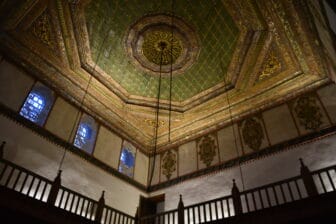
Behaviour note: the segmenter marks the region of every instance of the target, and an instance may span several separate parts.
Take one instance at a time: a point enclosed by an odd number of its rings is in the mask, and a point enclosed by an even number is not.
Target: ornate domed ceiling
[[[138,96],[145,100],[149,98],[156,98],[158,90],[158,76],[152,75],[159,72],[160,51],[156,45],[160,40],[169,45],[169,33],[173,32],[173,56],[173,74],[181,74],[173,77],[172,100],[180,103],[223,82],[224,77],[231,60],[239,35],[239,31],[232,18],[220,1],[177,1],[172,12],[171,1],[156,0],[130,1],[122,1],[99,0],[92,1],[83,7],[91,58],[102,70],[101,71],[118,83],[128,94]],[[165,76],[162,81],[162,90],[161,99],[169,99],[169,77]],[[163,55],[163,73],[169,73],[170,69],[168,52],[169,46]],[[102,55],[98,57],[101,47],[104,49]]]
[[[45,82],[76,104],[82,101],[84,92],[88,92],[84,102],[84,109],[110,128],[136,143],[138,147],[149,151],[153,142],[159,76],[161,63],[162,85],[160,100],[159,135],[158,142],[160,150],[217,129],[229,123],[231,116],[236,120],[256,111],[272,106],[303,92],[322,85],[328,81],[323,56],[312,20],[307,15],[308,6],[302,1],[270,0],[175,0],[172,9],[172,1],[152,0],[76,0],[72,1],[60,0],[10,0],[0,4],[0,24],[1,28],[0,49],[41,80]],[[172,118],[171,141],[168,145],[169,72],[172,68],[173,73],[172,88]]]

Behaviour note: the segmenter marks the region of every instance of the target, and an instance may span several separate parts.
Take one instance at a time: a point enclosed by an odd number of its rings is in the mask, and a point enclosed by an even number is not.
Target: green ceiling
[[[171,10],[171,1],[153,0],[92,0],[86,8],[85,13],[92,55],[92,59],[108,74],[117,82],[127,90],[130,94],[153,98],[157,98],[158,77],[145,73],[137,68],[130,62],[123,43],[126,34],[130,25],[145,15],[155,13],[169,13]],[[175,1],[174,14],[193,26],[200,39],[200,52],[199,57],[193,66],[184,73],[173,77],[172,101],[183,101],[223,81],[224,74],[220,68],[221,60],[223,68],[227,68],[231,59],[239,33],[238,29],[224,7],[220,0],[213,1],[207,0],[185,0],[181,1]],[[162,83],[161,99],[169,99],[169,78],[163,78]]]

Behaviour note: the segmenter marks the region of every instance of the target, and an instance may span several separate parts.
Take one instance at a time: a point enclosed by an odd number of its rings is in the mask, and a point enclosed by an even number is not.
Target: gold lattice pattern
[[[162,64],[163,65],[168,65],[175,62],[179,57],[182,53],[183,48],[180,40],[169,31],[155,31],[146,33],[142,47],[142,51],[145,57],[150,61],[158,65]]]

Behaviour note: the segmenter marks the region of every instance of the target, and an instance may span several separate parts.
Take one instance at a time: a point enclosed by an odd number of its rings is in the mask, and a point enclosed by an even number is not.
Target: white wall
[[[69,151],[65,157],[64,163],[62,169],[62,185],[96,200],[100,198],[102,190],[106,191],[105,196],[105,200],[108,205],[131,215],[135,214],[140,194],[146,196],[148,195],[127,183],[95,166]],[[7,142],[4,154],[5,158],[38,174],[46,177],[52,180],[55,178],[64,148],[57,146],[28,129],[5,117],[0,114],[0,140]]]
[[[312,170],[322,168],[336,164],[336,134],[310,143],[300,145],[264,158],[258,159],[241,165],[241,168],[246,190],[266,184],[282,180],[294,176],[299,175],[300,167],[298,159],[303,158],[306,165]],[[164,193],[165,195],[165,210],[176,209],[177,207],[179,194],[183,195],[184,206],[186,206],[224,196],[231,194],[232,183],[232,179],[236,179],[237,184],[240,190],[243,190],[241,182],[240,167],[234,167],[232,168],[223,170],[219,172],[203,176],[190,180],[185,181],[181,183],[165,189],[152,193],[151,196]]]

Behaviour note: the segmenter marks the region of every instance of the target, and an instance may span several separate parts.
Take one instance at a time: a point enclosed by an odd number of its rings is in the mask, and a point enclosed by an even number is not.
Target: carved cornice
[[[322,85],[328,82],[323,62],[315,46],[315,31],[309,28],[309,24],[304,23],[308,16],[296,10],[304,3],[293,5],[291,1],[282,0],[278,1],[261,1],[245,0],[233,1],[223,0],[222,2],[239,29],[239,34],[233,55],[226,74],[228,79],[182,102],[173,102],[172,107],[174,111],[172,119],[171,143],[167,144],[167,135],[168,129],[163,125],[159,130],[159,151],[166,149],[192,138],[199,136],[203,133],[223,127],[229,123],[229,118],[227,97],[229,97],[234,121],[238,120],[245,116],[263,108],[270,107]],[[153,119],[156,100],[130,94],[93,62],[88,41],[84,12],[84,8],[88,1],[81,1],[77,4],[68,4],[66,0],[48,1],[39,1],[27,1],[15,9],[13,14],[2,23],[2,31],[0,47],[6,57],[11,57],[41,80],[54,89],[59,89],[62,95],[77,103],[81,101],[84,92],[91,75],[93,76],[83,108],[90,111],[107,126],[129,139],[133,139],[140,148],[149,152],[153,137],[153,127],[145,121]],[[51,15],[53,37],[56,41],[58,50],[53,51],[32,35],[26,35],[28,29],[39,13],[46,9]],[[256,82],[263,67],[269,59],[268,52],[274,47],[275,57],[279,60],[281,67],[275,74],[266,79]],[[168,121],[168,101],[162,101],[161,121]]]

